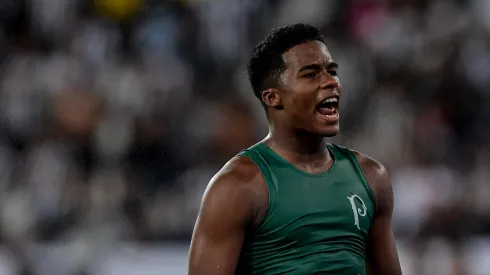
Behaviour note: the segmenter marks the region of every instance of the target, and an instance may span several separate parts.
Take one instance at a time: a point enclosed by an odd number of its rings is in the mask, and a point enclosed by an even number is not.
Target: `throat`
[[[289,139],[284,136],[278,137],[274,137],[273,135],[269,135],[264,141],[265,144],[283,158],[295,166],[299,169],[309,173],[320,173],[329,169],[333,163],[333,158],[328,150],[325,138],[319,137],[305,137],[297,136]]]
[[[322,160],[316,160],[306,161],[303,163],[293,163],[297,168],[305,172],[313,174],[318,174],[323,173],[329,170],[333,166],[334,160],[333,158],[329,157]]]
[[[296,133],[291,137],[283,134],[277,137],[272,136],[266,141],[269,145],[302,157],[311,158],[316,159],[314,158],[322,159],[328,156],[327,143],[324,137],[314,136],[298,133]]]

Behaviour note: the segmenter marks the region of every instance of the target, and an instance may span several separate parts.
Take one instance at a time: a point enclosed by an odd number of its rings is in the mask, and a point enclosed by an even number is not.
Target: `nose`
[[[326,72],[322,73],[322,76],[320,84],[322,89],[328,89],[337,88],[339,85],[339,79],[335,76],[331,75],[329,72]]]

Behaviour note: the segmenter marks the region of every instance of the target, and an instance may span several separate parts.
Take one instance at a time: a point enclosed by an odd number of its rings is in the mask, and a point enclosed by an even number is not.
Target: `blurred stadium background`
[[[390,171],[396,199],[394,223],[404,275],[490,275],[490,16],[490,1],[484,0],[226,0],[207,1],[135,0],[0,0],[0,7],[0,255],[0,274],[106,275],[119,274],[186,274],[189,240],[203,191],[209,179],[231,156],[260,139],[267,131],[263,111],[249,88],[244,68],[252,47],[273,27],[296,22],[313,23],[324,31],[331,51],[340,66],[340,75],[345,91],[342,102],[342,135],[333,140],[379,159]]]

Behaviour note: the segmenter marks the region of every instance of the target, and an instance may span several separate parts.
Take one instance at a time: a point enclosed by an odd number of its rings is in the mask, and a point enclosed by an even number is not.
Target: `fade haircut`
[[[308,24],[298,23],[299,24],[288,25],[272,30],[270,34],[254,48],[248,63],[247,69],[249,80],[255,95],[262,103],[262,91],[269,88],[277,87],[279,83],[279,78],[281,74],[286,68],[282,55],[291,48],[297,45],[312,41],[319,41],[324,43],[323,37],[318,29]]]

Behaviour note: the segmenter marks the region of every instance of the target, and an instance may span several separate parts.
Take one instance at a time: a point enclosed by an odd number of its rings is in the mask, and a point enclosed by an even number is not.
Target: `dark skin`
[[[325,137],[337,135],[339,128],[338,120],[325,118],[316,111],[317,104],[324,98],[334,95],[341,97],[342,89],[336,73],[337,66],[333,61],[325,45],[315,40],[295,46],[282,55],[287,69],[282,74],[278,87],[264,90],[262,98],[268,109],[267,113],[271,132],[264,141],[269,147],[298,168],[310,173],[320,173],[329,169],[334,162],[326,147]],[[257,227],[265,217],[268,210],[268,192],[265,181],[258,167],[248,158],[239,156],[230,160],[212,179],[203,197],[201,208],[193,234],[190,251],[189,275],[230,275],[235,274],[245,233],[251,228]],[[384,275],[402,275],[391,225],[393,206],[393,192],[386,169],[378,162],[355,151],[356,157],[373,192],[376,206],[376,213],[372,222],[367,245],[369,256],[366,260],[369,274]]]

